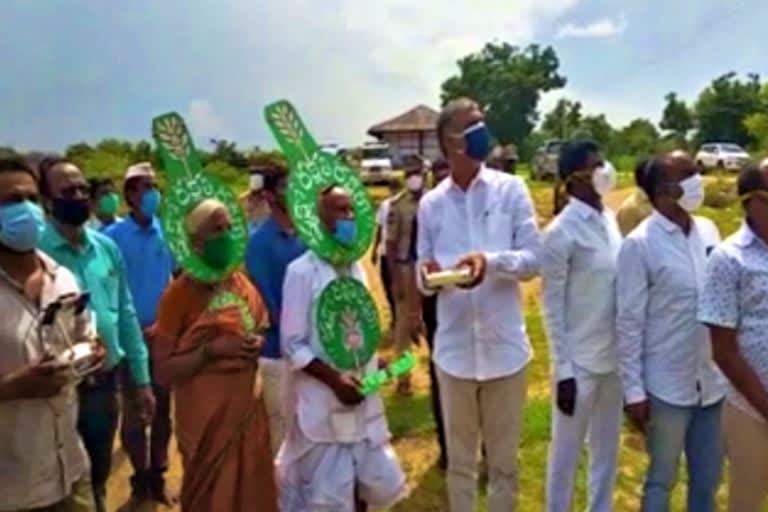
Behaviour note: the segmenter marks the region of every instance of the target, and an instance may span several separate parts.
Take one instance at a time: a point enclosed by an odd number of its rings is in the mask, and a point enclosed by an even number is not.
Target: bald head
[[[344,219],[354,219],[354,213],[352,197],[349,192],[340,186],[334,185],[324,189],[320,194],[318,200],[318,212],[320,219],[328,231],[332,233],[335,229],[337,220]]]

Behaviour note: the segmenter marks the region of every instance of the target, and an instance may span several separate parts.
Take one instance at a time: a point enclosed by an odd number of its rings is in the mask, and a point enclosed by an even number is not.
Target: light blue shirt
[[[740,230],[726,240],[712,252],[707,270],[707,275],[699,303],[698,320],[707,324],[737,330],[737,338],[740,353],[760,379],[764,388],[768,389],[768,245],[755,234],[746,222]],[[729,385],[728,398],[735,406],[762,421],[766,420],[748,402],[734,386]]]
[[[95,314],[97,331],[107,350],[106,368],[114,368],[125,356],[136,385],[147,385],[150,381],[148,362],[148,353],[134,307],[131,293],[126,278],[126,270],[120,250],[111,239],[89,228],[83,229],[83,244],[78,248],[74,247],[58,233],[53,224],[48,222],[40,241],[39,248],[74,274],[80,289],[90,293],[89,307]]]
[[[137,315],[142,328],[150,327],[155,321],[157,304],[171,279],[176,264],[164,239],[160,223],[155,216],[148,227],[140,226],[130,214],[104,229],[104,234],[113,239],[122,252],[127,272],[127,280],[132,294]]]

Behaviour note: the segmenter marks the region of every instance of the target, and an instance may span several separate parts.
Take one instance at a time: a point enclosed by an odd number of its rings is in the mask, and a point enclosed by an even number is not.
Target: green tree
[[[753,140],[755,148],[763,151],[768,150],[768,82],[761,87],[760,96],[760,103],[761,101],[760,111],[748,115],[744,120],[744,125],[747,132]]]
[[[442,85],[441,100],[443,105],[453,99],[465,96],[477,101],[486,111],[486,123],[501,144],[520,142],[532,131],[538,120],[537,106],[542,93],[565,86],[566,78],[558,74],[559,61],[554,49],[550,47],[542,48],[538,45],[530,45],[524,49],[505,43],[489,43],[479,52],[465,56],[457,62],[459,73],[447,79]]]
[[[67,147],[65,151],[65,158],[80,166],[92,155],[95,149],[85,142],[80,142]]]
[[[614,143],[616,136],[616,131],[607,120],[603,113],[598,115],[592,115],[583,117],[577,129],[572,133],[571,138],[589,138],[593,139],[600,144],[605,152],[610,155],[615,153]]]
[[[670,92],[665,97],[666,104],[663,111],[660,126],[662,130],[666,130],[670,132],[674,135],[674,139],[685,145],[689,133],[694,127],[694,123],[693,116],[687,104],[683,100],[679,100],[676,93]]]
[[[224,139],[211,139],[210,141],[214,148],[213,152],[206,155],[208,157],[203,159],[206,164],[212,161],[219,161],[224,162],[233,167],[244,168],[248,166],[248,160],[243,152],[239,151],[235,142],[228,141]]]
[[[652,122],[646,119],[639,118],[632,121],[621,129],[617,137],[616,146],[616,150],[620,153],[634,156],[652,153],[656,148],[659,138],[658,130]]]
[[[736,73],[730,72],[717,78],[705,89],[700,94],[694,108],[695,118],[698,129],[697,140],[700,144],[709,141],[722,141],[733,142],[744,146],[751,145],[755,140],[745,125],[745,119],[752,114],[763,111],[763,104],[761,100],[761,88],[760,79],[757,74],[751,74],[743,81],[737,78]]]
[[[561,98],[552,110],[545,114],[544,119],[541,126],[541,130],[554,138],[567,139],[573,132],[577,130],[582,120],[582,113],[581,115],[582,104],[577,101],[573,102],[565,98]]]

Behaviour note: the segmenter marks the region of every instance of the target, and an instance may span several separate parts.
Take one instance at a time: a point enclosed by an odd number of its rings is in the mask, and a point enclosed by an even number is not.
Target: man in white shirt
[[[690,215],[704,201],[703,181],[690,157],[685,152],[677,151],[649,160],[643,173],[641,185],[654,207],[654,212],[625,238],[620,251],[617,287],[617,330],[619,341],[619,365],[623,386],[627,413],[632,421],[646,433],[650,464],[644,487],[643,512],[668,511],[670,493],[676,482],[680,455],[685,452],[689,476],[687,509],[693,511],[715,511],[715,493],[720,481],[722,461],[721,410],[724,393],[724,382],[712,359],[709,334],[697,318],[698,297],[704,284],[708,254],[719,242],[719,232],[710,220]]]
[[[43,224],[43,213],[38,204],[37,174],[22,160],[3,158],[0,162],[0,326],[0,433],[0,511],[92,512],[95,507],[90,481],[90,467],[87,454],[77,430],[78,405],[77,380],[69,365],[55,360],[73,341],[85,341],[93,336],[93,327],[85,311],[66,322],[63,318],[51,317],[54,328],[40,328],[40,320],[50,304],[65,295],[79,295],[80,291],[72,274],[45,254],[35,249]]]
[[[282,309],[280,337],[283,354],[289,366],[286,385],[288,432],[277,459],[281,510],[288,512],[322,511],[349,512],[371,508],[387,508],[403,497],[407,491],[406,481],[391,444],[382,401],[376,393],[365,398],[359,391],[359,383],[351,374],[337,370],[320,343],[317,326],[315,322],[318,298],[328,283],[342,275],[365,281],[363,271],[358,262],[342,267],[334,267],[313,252],[308,251],[289,265],[283,287],[283,302],[292,306]],[[325,228],[337,237],[339,223],[353,219],[352,201],[348,192],[336,185],[322,190],[318,204],[319,216]],[[365,373],[376,371],[376,357],[366,365]]]
[[[764,510],[768,489],[768,349],[768,228],[768,159],[759,166],[751,164],[741,172],[738,182],[738,192],[742,200],[746,217],[741,229],[713,251],[709,262],[706,282],[700,299],[699,320],[710,326],[715,360],[730,382],[723,418],[725,445],[730,464],[729,511],[734,512],[758,512]]]
[[[566,207],[547,228],[542,241],[541,264],[543,304],[552,357],[554,397],[552,431],[547,477],[547,510],[551,512],[570,512],[575,475],[586,436],[589,430],[590,472],[590,489],[589,510],[595,512],[611,512],[616,472],[622,401],[621,385],[617,371],[615,320],[615,286],[621,235],[613,212],[603,206],[601,197],[615,186],[614,168],[604,161],[598,145],[590,140],[566,142],[561,149],[559,172],[570,198]]]
[[[490,148],[490,137],[480,109],[474,101],[465,98],[449,102],[440,114],[437,125],[438,138],[452,174],[421,199],[418,217],[418,276],[423,293],[430,295],[439,293],[434,359],[436,364],[448,446],[448,494],[451,512],[466,512],[474,509],[476,489],[476,457],[479,436],[486,446],[489,475],[489,512],[514,510],[517,500],[517,455],[526,390],[525,371],[532,354],[521,310],[519,282],[534,277],[538,272],[539,235],[528,189],[520,178],[488,169],[482,164]],[[425,286],[422,273],[459,267],[469,268],[472,281],[463,288],[430,289]]]

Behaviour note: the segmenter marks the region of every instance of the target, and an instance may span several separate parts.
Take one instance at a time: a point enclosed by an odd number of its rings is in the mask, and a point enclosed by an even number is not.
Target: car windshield
[[[385,147],[377,147],[373,148],[363,148],[362,155],[363,159],[385,159],[389,158],[389,149]]]
[[[745,151],[739,146],[735,144],[721,144],[720,147],[723,151],[731,153],[741,153]]]

